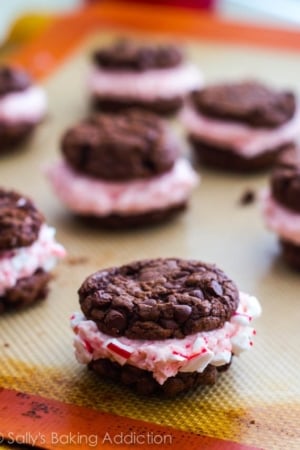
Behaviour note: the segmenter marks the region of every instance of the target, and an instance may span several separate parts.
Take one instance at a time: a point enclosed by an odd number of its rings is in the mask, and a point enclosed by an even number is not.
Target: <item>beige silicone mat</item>
[[[89,38],[45,84],[50,103],[49,116],[24,151],[0,158],[1,185],[18,189],[33,197],[46,215],[49,223],[56,227],[58,240],[64,244],[70,256],[58,267],[48,300],[24,311],[5,315],[0,318],[0,385],[98,409],[243,443],[267,449],[291,450],[300,448],[300,360],[299,356],[300,334],[300,275],[289,271],[280,261],[276,238],[264,229],[257,205],[241,206],[238,201],[247,188],[257,191],[268,182],[265,176],[241,177],[201,170],[202,182],[192,198],[189,210],[174,222],[156,228],[133,232],[113,233],[87,228],[73,220],[52,193],[41,171],[42,166],[57,159],[60,136],[65,128],[83,116],[88,109],[84,80],[88,66],[88,54],[91,48],[112,38],[111,31]],[[86,276],[97,269],[141,258],[160,256],[177,256],[215,262],[233,278],[241,289],[258,296],[263,306],[263,316],[257,323],[257,338],[253,350],[236,359],[228,372],[223,374],[214,387],[202,389],[175,400],[146,399],[137,397],[126,389],[98,379],[75,361],[72,346],[72,337],[68,321],[71,312],[78,309],[76,290]],[[185,42],[191,58],[201,65],[208,81],[234,77],[259,77],[266,81],[300,90],[300,54],[254,48],[212,44],[207,42]]]

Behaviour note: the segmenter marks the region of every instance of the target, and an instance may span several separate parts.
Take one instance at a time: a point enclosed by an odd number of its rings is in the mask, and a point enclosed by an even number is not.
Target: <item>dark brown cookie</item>
[[[89,363],[89,368],[98,374],[110,380],[120,382],[130,387],[139,394],[144,395],[158,394],[168,398],[174,397],[198,386],[211,385],[215,384],[219,373],[224,368],[217,368],[209,364],[202,373],[196,372],[184,373],[179,371],[176,376],[168,378],[164,384],[160,385],[153,377],[151,372],[137,368],[133,366],[126,364],[122,366],[115,362],[113,362],[108,359],[99,359]],[[230,366],[227,364],[226,369]]]
[[[186,201],[163,209],[154,210],[143,213],[126,215],[112,214],[104,217],[86,216],[78,216],[79,220],[93,226],[105,228],[110,230],[133,229],[137,227],[152,227],[153,225],[160,224],[171,219],[181,212],[185,210],[187,206]]]
[[[0,251],[12,249],[31,245],[38,237],[39,231],[44,219],[43,215],[38,211],[30,199],[14,191],[5,190],[0,188]]]
[[[271,186],[272,196],[281,204],[285,207],[293,211],[300,213],[300,147],[291,146],[280,156],[271,176]]]
[[[173,258],[165,259],[156,259],[139,261],[119,267],[100,271],[88,277],[79,289],[79,297],[82,311],[88,319],[95,321],[100,331],[113,336],[125,336],[132,339],[146,339],[155,340],[171,338],[180,338],[197,332],[208,331],[222,327],[231,317],[239,304],[239,293],[234,283],[219,269],[215,266],[196,261]]]
[[[126,40],[120,40],[110,46],[96,50],[93,54],[93,60],[96,65],[104,69],[111,70],[127,70],[139,72],[151,69],[162,69],[174,67],[180,64],[183,58],[182,52],[176,47],[168,45],[169,46],[137,45],[136,43]]]
[[[45,298],[48,292],[48,283],[51,278],[51,275],[39,268],[34,274],[28,277],[24,278],[18,280],[15,286],[11,288],[6,291],[4,296],[0,297],[0,313],[10,309],[13,309],[29,305],[37,301]]]
[[[280,239],[281,249],[283,258],[287,263],[289,266],[298,271],[300,270],[300,245],[297,245],[293,243],[282,239],[281,241]]]
[[[12,147],[15,147],[20,144],[24,142],[31,134],[35,127],[35,124],[22,122],[24,123],[11,124],[0,122],[0,151],[3,155],[7,151],[12,149]]]
[[[130,110],[119,115],[99,114],[85,120],[76,126],[67,131],[62,140],[62,151],[69,164],[77,171],[97,178],[120,181],[141,178],[148,178],[169,171],[173,166],[178,154],[178,148],[173,136],[165,123],[155,115],[137,110]]]
[[[153,112],[162,116],[169,116],[174,114],[179,111],[183,104],[183,97],[177,96],[170,98],[158,98],[154,100],[149,101],[136,99],[118,98],[112,97],[110,98],[106,96],[104,97],[98,95],[94,95],[92,99],[92,105],[94,109],[105,112],[113,113],[117,113],[125,109],[136,107],[145,110]]]
[[[266,169],[272,166],[275,162],[279,154],[283,151],[290,145],[289,143],[273,149],[268,149],[256,156],[249,158],[244,157],[238,154],[231,149],[223,148],[222,149],[212,144],[202,141],[198,138],[190,136],[190,141],[193,147],[196,156],[200,163],[206,166],[231,172],[242,173],[251,173]]]
[[[232,120],[250,125],[254,127],[277,127],[283,124],[292,118],[295,112],[296,106],[296,100],[294,94],[288,91],[276,91],[254,81],[247,81],[239,83],[231,84],[213,85],[192,93],[192,100],[196,108],[203,114],[217,119],[228,120]]]
[[[28,74],[24,71],[20,69],[2,65],[0,67],[0,97],[13,92],[17,92],[22,91],[28,88],[32,83],[31,79]]]

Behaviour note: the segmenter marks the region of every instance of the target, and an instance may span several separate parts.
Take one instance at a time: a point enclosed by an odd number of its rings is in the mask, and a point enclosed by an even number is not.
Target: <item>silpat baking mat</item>
[[[201,183],[191,201],[189,210],[175,221],[160,227],[139,231],[114,233],[87,228],[75,221],[56,199],[43,175],[41,167],[59,158],[59,142],[62,131],[85,115],[88,107],[84,81],[88,67],[88,56],[92,48],[110,40],[116,35],[112,31],[91,36],[44,84],[50,100],[49,116],[23,151],[1,158],[1,185],[15,188],[33,197],[45,214],[49,223],[56,227],[58,240],[66,246],[68,257],[57,269],[48,299],[31,308],[2,316],[0,321],[1,388],[12,389],[87,408],[124,416],[114,421],[126,432],[138,425],[122,419],[127,417],[207,436],[238,442],[265,449],[300,449],[300,395],[298,346],[300,341],[298,297],[299,275],[287,270],[279,259],[276,238],[264,229],[257,205],[241,206],[239,199],[248,188],[257,191],[268,182],[266,176],[241,177],[201,170]],[[263,316],[256,323],[257,335],[253,350],[235,359],[229,371],[222,374],[215,386],[197,390],[173,400],[139,397],[125,388],[98,378],[75,361],[68,318],[72,312],[78,310],[77,290],[84,277],[98,269],[121,264],[138,258],[174,256],[201,259],[208,262],[215,262],[245,291],[257,296],[263,305]],[[264,80],[299,90],[299,54],[273,51],[249,47],[190,41],[185,43],[188,53],[202,68],[208,81],[232,77],[257,76]],[[5,390],[0,393],[0,426],[15,420],[15,433],[27,417],[34,417],[37,429],[43,434],[44,422],[57,423],[57,417],[61,417],[59,403],[29,409],[25,398]],[[87,415],[89,424],[98,422],[92,411],[71,409],[65,421],[73,431],[79,416]],[[233,443],[228,447],[217,442],[216,447],[204,440],[193,446],[188,440],[180,442],[179,436],[174,448],[235,448]],[[37,398],[26,397],[31,405],[44,405]]]

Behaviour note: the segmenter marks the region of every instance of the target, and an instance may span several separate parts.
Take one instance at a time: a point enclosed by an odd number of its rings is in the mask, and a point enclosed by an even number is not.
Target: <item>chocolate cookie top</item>
[[[133,42],[125,40],[121,40],[108,47],[97,50],[93,53],[93,60],[97,66],[111,70],[127,70],[139,72],[151,69],[161,69],[174,67],[180,64],[183,58],[182,52],[176,47],[168,45],[160,46],[139,45]]]
[[[196,108],[199,112],[216,119],[231,120],[247,124],[254,127],[277,127],[283,124],[292,118],[296,109],[296,100],[294,94],[288,91],[276,91],[254,81],[246,81],[241,83],[229,84],[224,84],[209,86],[201,90],[192,93],[192,100]]]
[[[279,159],[271,175],[271,189],[273,197],[281,204],[285,207],[293,211],[300,213],[300,147],[292,146],[284,152]]]
[[[38,237],[39,231],[44,219],[42,215],[35,207],[32,201],[28,198],[14,191],[8,191],[0,188],[0,251],[3,251],[31,245]]]
[[[25,71],[7,66],[2,65],[0,68],[0,97],[5,95],[9,93],[22,91],[28,88],[32,83],[32,82],[29,76]]]
[[[234,283],[216,266],[203,263],[198,261],[169,258],[137,261],[130,264],[97,272],[86,279],[78,291],[82,311],[88,319],[93,320],[101,331],[112,336],[125,336],[132,339],[146,339],[155,340],[171,338],[180,338],[197,332],[213,330],[223,326],[231,317],[239,304],[239,293]]]
[[[93,177],[109,180],[122,181],[131,179],[152,177],[169,171],[173,166],[178,154],[177,145],[171,132],[163,121],[154,115],[136,110],[129,110],[117,115],[101,114],[95,115],[83,121],[66,132],[62,140],[62,151],[69,165],[77,171]]]

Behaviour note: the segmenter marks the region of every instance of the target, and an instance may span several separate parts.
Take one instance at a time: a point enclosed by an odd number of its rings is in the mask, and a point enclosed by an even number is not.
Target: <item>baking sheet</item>
[[[100,410],[171,426],[176,428],[254,445],[268,449],[300,449],[300,362],[298,348],[300,341],[299,275],[288,270],[280,261],[276,237],[264,229],[257,205],[241,206],[239,200],[247,188],[257,191],[268,182],[267,176],[236,176],[201,169],[201,183],[191,199],[190,209],[175,221],[152,229],[117,233],[87,228],[73,219],[55,197],[40,168],[59,158],[59,140],[63,131],[86,114],[88,109],[85,79],[88,68],[88,54],[92,48],[112,39],[117,34],[109,31],[91,36],[44,84],[49,96],[50,108],[48,118],[22,152],[2,157],[0,163],[1,185],[15,188],[33,197],[37,204],[46,215],[48,222],[56,227],[58,240],[65,245],[70,256],[57,268],[50,295],[46,301],[28,309],[0,317],[0,385],[75,404],[94,407]],[[174,400],[147,399],[138,397],[124,388],[99,379],[75,361],[68,318],[73,311],[78,309],[77,289],[85,277],[98,269],[142,258],[160,256],[177,256],[185,258],[195,258],[216,263],[238,283],[239,288],[257,296],[263,305],[263,317],[255,324],[258,332],[253,350],[236,359],[228,372],[223,374],[215,386],[198,390]],[[247,47],[187,41],[185,45],[191,58],[201,66],[208,81],[247,77],[256,77],[279,86],[285,86],[300,91],[300,61],[298,53],[280,52]]]

